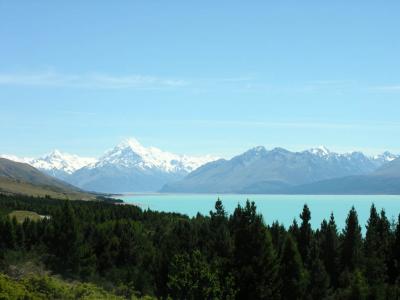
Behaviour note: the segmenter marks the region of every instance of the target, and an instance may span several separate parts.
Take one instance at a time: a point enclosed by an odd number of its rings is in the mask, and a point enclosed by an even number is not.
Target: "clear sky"
[[[120,1],[36,1],[0,0],[0,153],[34,156],[48,152],[54,148],[73,153],[98,156],[124,138],[134,136],[144,144],[179,153],[196,154],[211,154],[229,157],[258,144],[269,148],[278,146],[296,150],[322,145],[337,151],[362,150],[372,154],[386,149],[400,154],[400,1]]]

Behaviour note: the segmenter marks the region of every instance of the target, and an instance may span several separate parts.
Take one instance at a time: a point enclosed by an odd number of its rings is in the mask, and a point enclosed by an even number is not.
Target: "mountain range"
[[[202,165],[215,159],[211,156],[195,157],[183,155],[179,155],[163,151],[154,147],[145,147],[134,139],[129,139],[124,141],[111,150],[105,153],[96,163],[88,165],[76,171],[68,178],[68,182],[85,189],[93,191],[117,193],[124,192],[151,192],[158,191],[161,187],[167,183],[179,180]]]
[[[170,153],[154,147],[145,147],[136,140],[131,138],[122,142],[97,159],[63,153],[57,150],[40,158],[21,158],[9,155],[4,157],[16,161],[27,163],[45,173],[85,190],[108,193],[139,192],[202,193],[303,193],[307,194],[320,193],[394,193],[397,188],[397,179],[400,175],[400,156],[387,152],[374,156],[368,156],[360,152],[354,152],[341,154],[329,151],[326,147],[319,147],[295,153],[282,148],[276,148],[269,150],[262,146],[258,146],[230,159],[218,159],[212,156],[195,157]]]
[[[47,174],[67,182],[82,189],[90,191],[110,193],[137,192],[152,192],[160,190],[167,183],[179,180],[202,165],[216,159],[214,156],[204,156],[198,157],[169,153],[154,147],[146,147],[141,144],[134,138],[130,138],[123,141],[98,159],[94,158],[82,157],[61,152],[56,150],[47,155],[36,159],[28,158],[22,158],[12,155],[2,155],[2,157],[19,162],[23,162],[29,164]]]
[[[64,153],[58,150],[55,150],[39,158],[21,158],[14,155],[1,155],[1,157],[14,161],[28,164],[42,171],[47,174],[62,180],[67,180],[69,176],[78,170],[88,165],[95,163],[98,159],[87,157],[81,157],[77,155],[73,155],[66,153]]]
[[[379,172],[380,168],[388,168],[387,164],[397,162],[398,156],[387,152],[377,156],[369,157],[360,152],[356,152],[341,154],[331,152],[324,147],[315,148],[300,152],[292,152],[279,147],[268,151],[264,147],[259,146],[229,160],[222,159],[202,166],[181,180],[164,186],[161,192],[187,193],[191,192],[204,193],[314,193],[322,182],[331,187],[329,191],[335,190],[335,181],[328,181],[339,178],[355,178],[353,176],[364,176]],[[392,170],[391,172],[400,174],[400,169]]]

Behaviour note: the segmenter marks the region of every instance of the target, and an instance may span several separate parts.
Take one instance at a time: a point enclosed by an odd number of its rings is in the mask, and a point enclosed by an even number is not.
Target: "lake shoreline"
[[[257,207],[257,211],[262,214],[266,223],[270,224],[275,221],[290,227],[295,217],[299,221],[299,215],[304,204],[307,204],[310,208],[312,216],[311,221],[313,228],[318,228],[324,219],[328,219],[332,211],[339,224],[344,224],[349,210],[354,206],[359,214],[360,222],[364,226],[368,216],[371,205],[374,203],[379,210],[384,209],[387,214],[389,219],[396,218],[400,212],[400,196],[394,195],[274,195],[266,194],[262,195],[258,194],[207,194],[136,194],[132,193],[119,198],[126,203],[139,204],[142,209],[150,209],[156,211],[181,213],[194,218],[198,213],[209,216],[209,212],[214,209],[215,203],[217,199],[221,200],[227,212],[232,213],[239,203],[242,207],[247,199],[254,201]]]

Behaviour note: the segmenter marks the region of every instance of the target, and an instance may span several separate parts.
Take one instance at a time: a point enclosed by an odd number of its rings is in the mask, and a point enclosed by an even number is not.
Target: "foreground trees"
[[[384,211],[379,212],[372,206],[363,237],[356,210],[352,208],[349,212],[343,231],[339,233],[333,214],[315,231],[310,226],[311,213],[308,207],[304,206],[299,223],[295,222],[287,229],[275,221],[270,227],[265,224],[254,203],[247,201],[244,206],[238,205],[231,216],[227,214],[220,199],[208,216],[198,215],[193,218],[178,214],[143,211],[137,207],[109,204],[102,202],[61,201],[50,199],[0,196],[0,267],[5,273],[9,272],[8,265],[14,264],[17,257],[27,257],[44,264],[47,269],[68,279],[90,282],[99,285],[123,298],[132,298],[142,295],[149,295],[164,299],[170,298],[175,299],[400,299],[400,219],[390,223]],[[49,217],[36,221],[25,220],[22,224],[8,217],[8,213],[14,210],[30,210]]]

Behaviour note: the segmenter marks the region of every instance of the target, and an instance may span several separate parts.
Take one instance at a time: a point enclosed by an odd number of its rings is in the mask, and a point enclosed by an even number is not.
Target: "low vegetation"
[[[12,220],[14,218],[16,219],[18,223],[22,223],[26,220],[24,219],[28,219],[32,221],[38,221],[47,216],[42,216],[36,213],[37,212],[27,211],[12,211],[9,215],[9,216]]]
[[[37,197],[48,197],[58,199],[67,199],[74,200],[78,199],[83,200],[95,200],[96,196],[92,194],[70,190],[65,190],[52,186],[34,184],[15,179],[0,176],[0,192],[4,194],[15,195],[27,195]]]
[[[92,284],[75,282],[77,283],[69,283],[54,277],[33,275],[22,278],[18,280],[2,274],[0,274],[0,299],[61,299],[111,299],[125,299],[114,295]]]
[[[238,206],[232,215],[227,215],[221,201],[217,201],[215,207],[208,216],[198,215],[192,218],[179,214],[155,212],[128,205],[117,205],[103,202],[71,201],[2,195],[0,199],[0,251],[1,257],[0,298],[35,297],[39,299],[57,298],[66,299],[108,299],[145,297],[181,299],[400,299],[400,219],[393,223],[388,220],[384,211],[379,212],[372,206],[364,237],[354,208],[350,210],[343,231],[339,232],[333,214],[316,231],[310,226],[311,213],[306,204],[300,215],[301,223],[294,222],[288,229],[276,222],[267,226],[257,211],[255,204],[248,201],[245,206]],[[21,223],[9,215],[11,211],[33,211],[40,215],[51,216],[34,221],[28,218]]]

